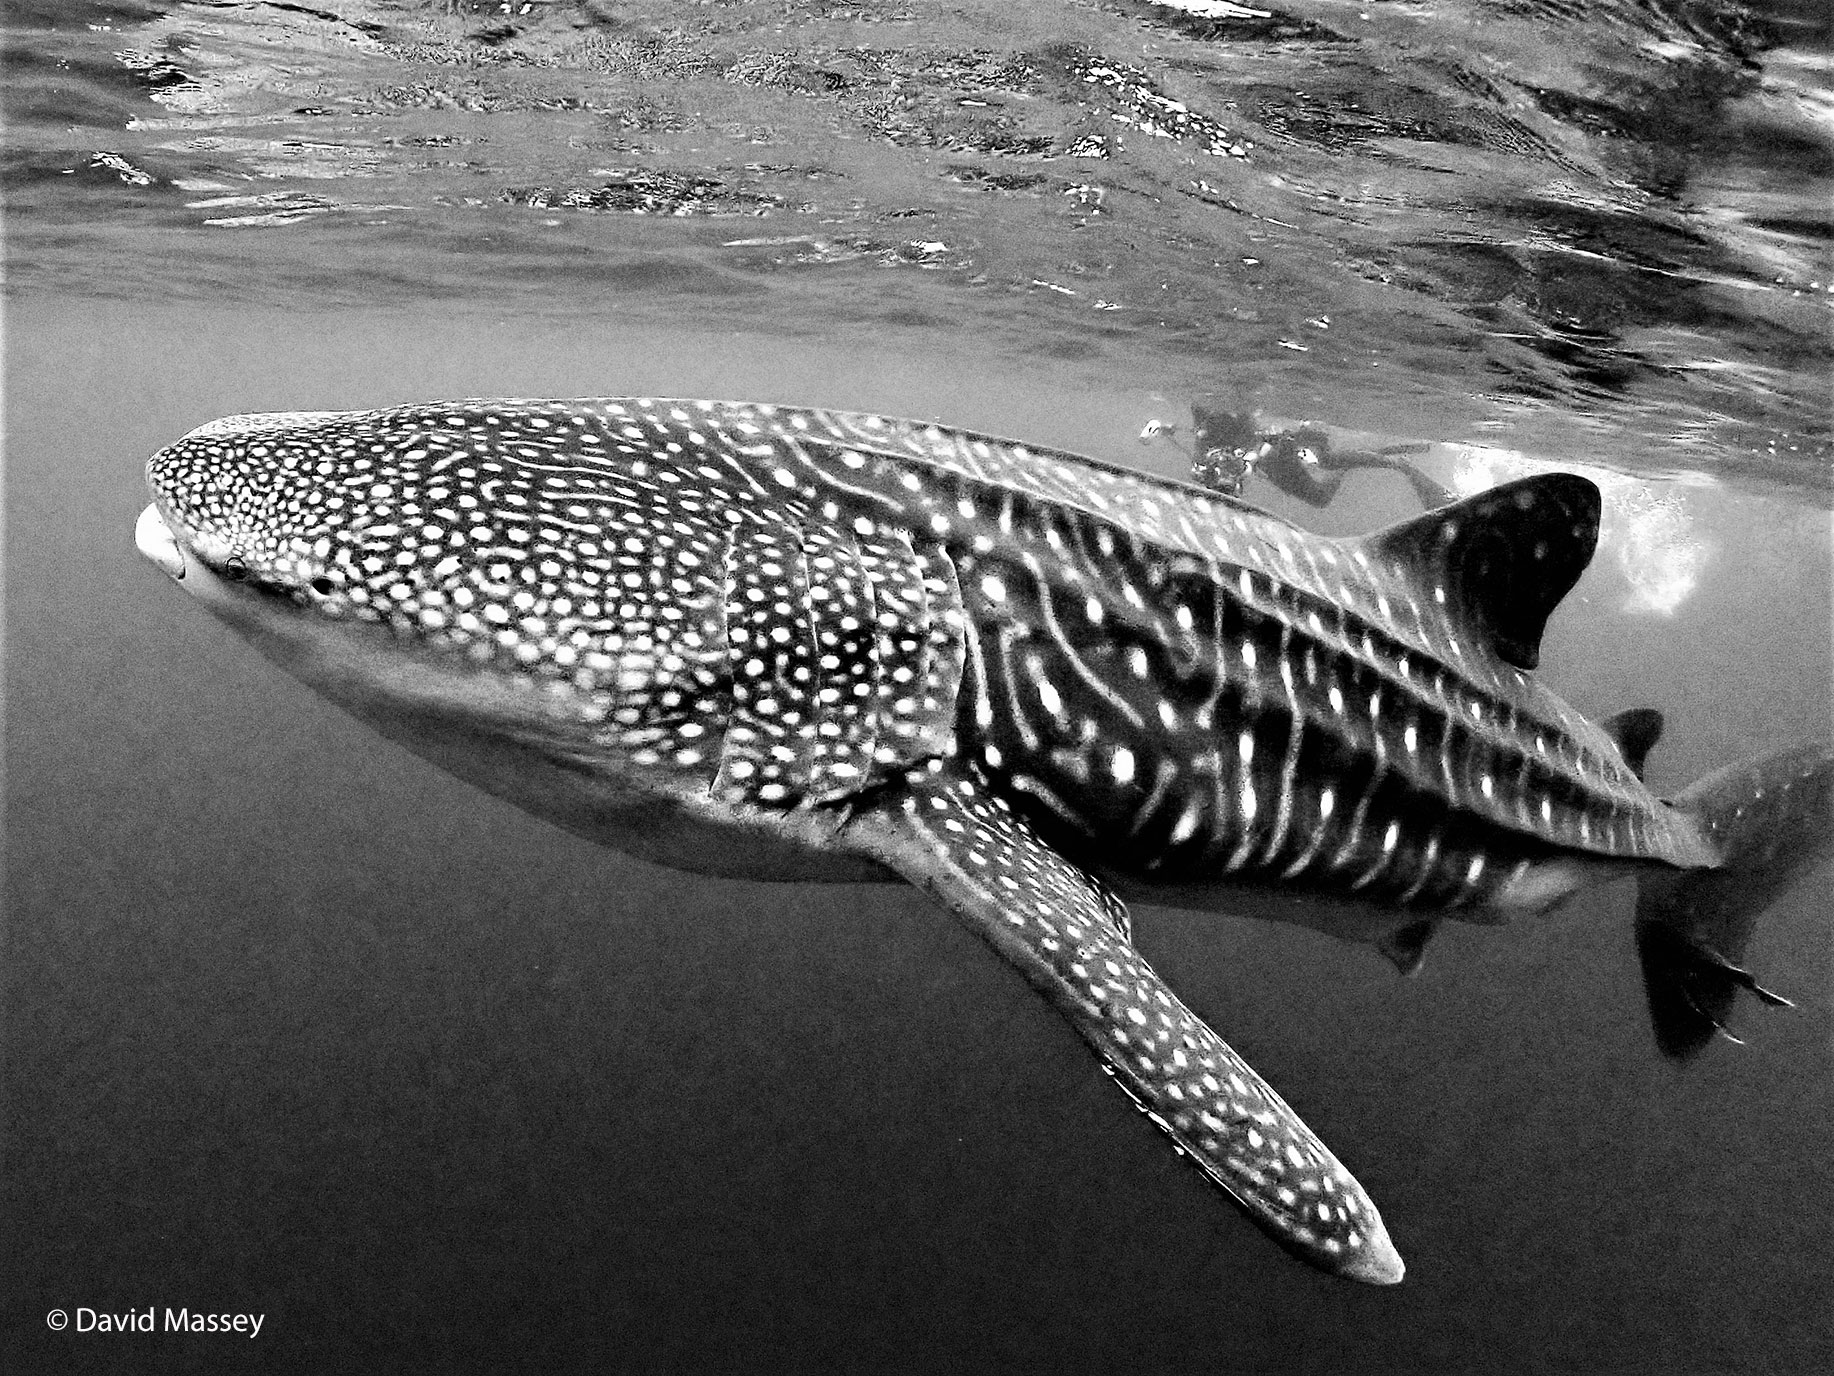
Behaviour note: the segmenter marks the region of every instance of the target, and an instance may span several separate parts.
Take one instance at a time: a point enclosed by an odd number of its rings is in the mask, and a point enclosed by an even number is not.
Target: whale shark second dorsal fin
[[[1591,481],[1573,474],[1547,473],[1510,482],[1364,537],[1368,554],[1417,578],[1457,621],[1508,663],[1527,670],[1538,666],[1540,640],[1548,616],[1571,589],[1594,555],[1601,507],[1599,491]]]

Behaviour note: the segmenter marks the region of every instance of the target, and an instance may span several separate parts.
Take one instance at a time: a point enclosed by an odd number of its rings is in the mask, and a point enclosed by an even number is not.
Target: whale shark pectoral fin
[[[1370,558],[1408,573],[1463,626],[1506,662],[1526,670],[1538,666],[1540,641],[1548,617],[1591,562],[1598,535],[1601,501],[1597,487],[1583,476],[1549,472],[1508,483],[1363,537],[1361,545]]]
[[[937,898],[1005,957],[1069,1020],[1138,1105],[1209,1177],[1236,1199],[1272,1238],[1305,1261],[1326,1271],[1370,1283],[1395,1284],[1405,1271],[1375,1207],[1354,1179],[1278,1095],[1212,1030],[1183,1005],[1116,929],[1123,906],[1104,885],[1051,849],[965,766],[937,764],[875,797],[848,822],[849,842]]]

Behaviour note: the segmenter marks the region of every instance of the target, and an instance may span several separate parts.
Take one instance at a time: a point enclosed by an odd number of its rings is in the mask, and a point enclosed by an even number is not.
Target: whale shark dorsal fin
[[[1552,472],[1510,482],[1364,537],[1367,555],[1417,579],[1452,616],[1507,663],[1529,670],[1538,666],[1540,639],[1548,617],[1588,566],[1596,547],[1601,503],[1597,487],[1585,477]]]
[[[1617,747],[1625,762],[1639,780],[1643,779],[1647,756],[1660,739],[1664,728],[1664,719],[1661,712],[1652,708],[1632,708],[1620,712],[1600,722],[1600,726]]]

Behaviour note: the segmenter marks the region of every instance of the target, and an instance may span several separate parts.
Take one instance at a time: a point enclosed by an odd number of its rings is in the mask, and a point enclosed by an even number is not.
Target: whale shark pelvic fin
[[[1411,977],[1417,974],[1424,963],[1426,946],[1438,928],[1438,919],[1428,918],[1419,920],[1394,930],[1376,940],[1375,945],[1396,967],[1399,973],[1405,977]]]
[[[947,907],[1010,962],[1068,1019],[1136,1103],[1210,1179],[1227,1191],[1280,1245],[1321,1269],[1370,1283],[1395,1284],[1405,1271],[1374,1205],[1354,1179],[1288,1106],[1216,1033],[1186,1008],[1124,938],[1123,906],[1103,884],[1048,847],[965,763],[938,761],[873,796],[846,824],[849,843],[893,869]]]

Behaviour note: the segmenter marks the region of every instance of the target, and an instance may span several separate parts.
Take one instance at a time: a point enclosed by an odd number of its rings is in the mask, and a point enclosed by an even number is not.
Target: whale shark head
[[[140,516],[135,541],[147,558],[273,661],[320,692],[368,719],[418,708],[521,723],[577,715],[575,685],[557,674],[528,673],[526,639],[511,633],[522,583],[535,572],[534,551],[519,547],[511,506],[492,507],[492,462],[471,457],[462,443],[432,455],[408,433],[385,433],[363,412],[302,412],[233,416],[201,427],[150,458],[146,471],[152,502]]]
[[[359,501],[365,490],[376,486],[361,455],[309,450],[287,440],[290,434],[338,420],[340,413],[277,413],[228,417],[198,428],[148,460],[147,481],[153,501],[140,516],[135,539],[142,553],[190,592],[217,607],[259,596],[288,598],[299,606],[322,605],[334,615],[351,599],[334,599],[360,561],[352,558],[378,523]],[[237,586],[247,588],[248,598],[229,592]]]

